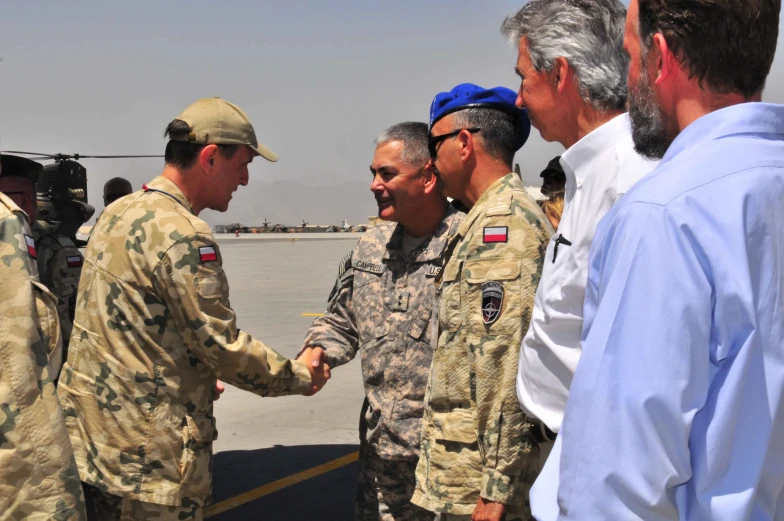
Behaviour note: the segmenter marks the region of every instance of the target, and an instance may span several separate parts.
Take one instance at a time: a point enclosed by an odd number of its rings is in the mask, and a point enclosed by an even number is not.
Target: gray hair
[[[418,168],[424,167],[430,159],[428,148],[428,141],[429,131],[427,123],[417,122],[404,122],[392,126],[385,130],[375,139],[374,143],[377,147],[390,142],[401,142],[403,146],[401,157],[404,162],[410,166]]]
[[[518,142],[517,131],[514,119],[507,113],[495,109],[478,107],[466,109],[453,113],[453,123],[456,129],[477,127],[481,129],[477,135],[479,141],[488,155],[503,162],[511,168]]]
[[[513,45],[517,45],[522,37],[527,37],[530,59],[536,72],[551,71],[556,58],[563,57],[575,71],[576,82],[583,99],[599,110],[624,110],[626,102],[627,90],[626,81],[629,59],[623,47],[623,43],[626,9],[619,0],[532,0],[517,12],[508,16],[502,24],[501,31]]]

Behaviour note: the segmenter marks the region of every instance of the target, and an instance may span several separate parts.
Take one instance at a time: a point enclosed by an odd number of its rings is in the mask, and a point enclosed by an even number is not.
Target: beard
[[[632,136],[636,152],[649,159],[659,160],[663,158],[673,140],[667,133],[668,118],[659,106],[657,102],[655,93],[651,85],[650,77],[643,61],[636,88],[629,87],[628,110],[632,128]]]

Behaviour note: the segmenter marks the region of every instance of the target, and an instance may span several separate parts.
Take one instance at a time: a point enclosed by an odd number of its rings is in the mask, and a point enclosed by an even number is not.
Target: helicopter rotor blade
[[[75,157],[79,159],[88,158],[158,158],[165,157],[162,155],[88,155],[74,154]]]
[[[5,150],[0,153],[7,154],[18,154],[32,156],[39,156],[44,157],[48,159],[55,159],[58,155],[35,152],[13,151],[9,150]]]

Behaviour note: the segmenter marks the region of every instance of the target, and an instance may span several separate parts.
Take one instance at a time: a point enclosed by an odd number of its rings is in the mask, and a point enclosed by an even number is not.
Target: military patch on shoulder
[[[83,263],[83,260],[80,254],[75,256],[67,256],[66,258],[67,264],[69,268],[73,268],[82,267]]]
[[[490,243],[508,243],[508,227],[502,226],[500,227],[485,227],[483,233],[483,243],[487,244]]]
[[[426,276],[427,277],[437,277],[441,272],[443,267],[431,266],[427,269]]]
[[[217,254],[214,246],[204,246],[199,248],[200,261],[203,263],[217,260]]]
[[[364,261],[360,260],[355,260],[353,263],[353,268],[358,270],[380,275],[383,273],[385,267],[382,265]]]
[[[34,238],[25,234],[24,236],[27,248],[29,255],[33,258],[37,258],[37,252],[35,244]]]
[[[491,325],[500,317],[503,304],[504,290],[503,285],[499,282],[491,281],[482,284],[482,290],[481,313],[483,321],[486,325]]]

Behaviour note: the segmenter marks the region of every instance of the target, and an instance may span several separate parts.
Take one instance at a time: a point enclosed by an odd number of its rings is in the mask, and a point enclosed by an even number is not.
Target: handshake
[[[326,355],[324,351],[321,347],[307,347],[297,357],[296,362],[303,364],[308,368],[311,376],[311,390],[305,396],[311,396],[318,392],[326,383],[330,379],[331,375],[330,367],[326,362]]]

